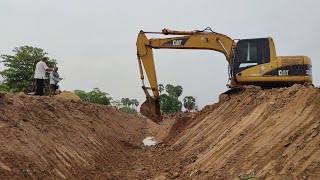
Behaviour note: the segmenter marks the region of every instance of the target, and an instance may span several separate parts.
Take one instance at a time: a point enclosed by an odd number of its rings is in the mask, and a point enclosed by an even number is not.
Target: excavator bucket
[[[163,118],[161,114],[159,100],[154,100],[153,98],[149,97],[147,97],[147,100],[141,105],[140,109],[140,113],[150,119],[158,124],[161,124],[163,119]]]

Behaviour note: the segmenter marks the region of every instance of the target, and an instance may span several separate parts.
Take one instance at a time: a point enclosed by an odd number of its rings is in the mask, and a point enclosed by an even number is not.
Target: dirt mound
[[[76,100],[81,100],[79,96],[73,93],[68,91],[65,91],[61,93],[54,96],[54,98],[69,100],[74,100],[78,101]]]
[[[226,179],[249,178],[248,176],[265,179],[320,179],[320,90],[311,86],[307,87],[300,85],[295,85],[288,88],[269,89],[263,90],[258,87],[251,86],[232,92],[227,92],[221,95],[219,103],[206,107],[193,118],[194,123],[187,126],[179,134],[175,133],[175,138],[172,147],[176,147],[180,154],[179,161],[174,167],[182,166],[185,168],[179,170],[180,177],[186,178],[205,179]],[[176,118],[171,121],[178,121]],[[172,132],[171,129],[166,132]],[[170,137],[170,134],[165,137]]]
[[[200,112],[183,113],[172,116],[165,117],[163,126],[156,124],[151,121],[122,113],[111,107],[91,104],[76,100],[8,94],[0,94],[0,179],[132,179],[248,179],[252,178],[261,179],[320,179],[320,89],[310,86],[295,85],[288,88],[267,89],[251,86],[229,91],[220,95],[218,103],[205,107]],[[144,146],[141,141],[149,135],[154,136],[157,142],[156,146]]]
[[[121,173],[116,177],[126,177],[125,173],[120,170],[133,162],[133,155],[130,154],[133,149],[141,149],[141,142],[144,136],[144,121],[136,117],[122,113],[111,107],[86,103],[72,100],[68,101],[57,98],[41,97],[7,94],[2,93],[0,97],[0,152],[1,156],[0,163],[0,179],[88,179],[97,178],[102,173],[104,178],[115,176],[117,173]]]

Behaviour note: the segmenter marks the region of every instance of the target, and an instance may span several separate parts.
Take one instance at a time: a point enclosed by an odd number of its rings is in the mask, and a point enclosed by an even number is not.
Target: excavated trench
[[[165,117],[163,125],[158,125],[146,119],[122,113],[112,107],[91,104],[80,101],[76,99],[36,97],[11,94],[0,94],[0,179],[252,179],[320,179],[320,89],[310,86],[295,85],[289,88],[263,89],[249,85],[238,91],[221,94],[218,103],[207,106],[198,112],[182,113],[178,115]],[[143,140],[149,136],[154,138],[156,145],[144,144]]]

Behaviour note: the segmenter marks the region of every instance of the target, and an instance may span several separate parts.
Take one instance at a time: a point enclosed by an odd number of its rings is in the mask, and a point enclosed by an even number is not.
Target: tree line
[[[139,102],[137,99],[123,98],[120,100],[113,100],[113,98],[108,96],[110,95],[109,94],[100,90],[99,88],[93,88],[93,90],[87,92],[83,90],[74,90],[74,93],[80,97],[80,99],[86,102],[100,104],[107,105],[111,105],[124,112],[131,114],[137,114],[137,107],[139,106]]]
[[[165,87],[163,84],[159,84],[158,88],[160,93],[160,107],[161,111],[165,114],[170,114],[180,112],[182,111],[182,106],[189,111],[195,110],[197,109],[196,104],[196,99],[192,96],[185,96],[181,102],[179,99],[183,92],[183,90],[182,86],[178,85],[176,86],[169,84],[168,83]]]
[[[0,76],[3,78],[0,82],[0,91],[6,91],[19,92],[23,91],[31,85],[34,85],[34,70],[37,63],[44,56],[48,57],[48,53],[40,48],[29,46],[21,46],[13,49],[14,55],[9,55],[3,54],[0,56],[2,60],[0,62],[4,63],[5,69],[2,71],[0,71]],[[195,98],[192,96],[185,96],[181,102],[178,98],[182,95],[183,89],[180,85],[176,86],[169,84],[165,86],[163,84],[159,84],[160,99],[160,103],[161,111],[165,114],[177,113],[182,111],[182,107],[186,108],[189,111],[196,109],[195,102]],[[137,99],[123,98],[120,100],[115,100],[106,92],[101,91],[99,88],[93,88],[93,90],[87,92],[83,90],[74,90],[74,93],[79,96],[82,100],[87,102],[100,104],[107,105],[112,105],[125,112],[135,114],[137,113],[137,108],[140,104]],[[57,60],[49,58],[48,66],[53,67],[57,65]],[[48,85],[47,85],[44,92],[48,92]],[[50,83],[46,79],[46,84]]]

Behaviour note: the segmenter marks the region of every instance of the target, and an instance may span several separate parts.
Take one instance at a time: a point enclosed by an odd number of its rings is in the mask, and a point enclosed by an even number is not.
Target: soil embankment
[[[169,140],[172,147],[177,147],[180,157],[179,165],[184,167],[179,173],[182,178],[209,179],[230,179],[247,178],[250,176],[263,179],[320,179],[320,89],[311,86],[307,87],[300,85],[295,85],[289,88],[269,89],[263,90],[258,87],[247,87],[237,92],[229,92],[220,95],[220,102],[216,104],[208,106],[198,113],[191,116],[187,114],[174,118],[175,123],[169,122],[180,129],[184,129],[179,133],[175,133],[174,139],[170,133],[165,136],[158,136],[164,140]],[[173,131],[170,127],[166,127],[168,132]],[[182,124],[187,124],[182,128],[178,126]],[[179,121],[185,121],[181,124]]]
[[[47,97],[36,97],[20,95],[6,94],[1,94],[0,103],[0,179],[90,179],[98,177],[100,173],[105,177],[109,177],[116,176],[125,178],[126,174],[118,170],[123,168],[127,169],[126,165],[130,165],[132,156],[130,152],[131,150],[141,146],[141,140],[144,135],[144,121],[135,117],[122,113],[111,107],[99,105],[95,105],[74,100],[66,100],[59,98],[51,99]]]
[[[51,99],[44,97],[21,96],[10,94],[2,94],[0,98],[0,179],[152,179],[299,179],[320,179],[320,89],[309,86],[295,85],[288,88],[267,89],[251,86],[221,94],[218,103],[205,107],[202,111],[191,113],[182,113],[174,116],[166,117],[163,125],[158,125],[144,119],[122,113],[111,107],[90,104],[75,100]],[[149,135],[155,136],[158,144],[150,147],[143,146],[142,140]]]

